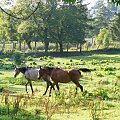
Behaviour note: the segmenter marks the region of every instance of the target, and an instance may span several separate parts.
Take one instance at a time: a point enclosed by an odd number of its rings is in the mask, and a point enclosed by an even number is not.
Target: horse
[[[81,78],[81,72],[79,71],[85,72],[89,72],[92,70],[85,68],[81,68],[77,70],[73,69],[69,71],[58,68],[50,67],[46,67],[42,68],[41,65],[38,73],[38,79],[42,79],[40,78],[43,77],[47,75],[51,77],[51,79],[53,82],[53,86],[57,85],[56,86],[59,92],[59,88],[60,90],[58,83],[69,83],[71,80],[76,86],[76,90],[75,95],[77,92],[77,88],[79,87],[82,93],[83,91],[83,87],[79,82],[80,76]],[[50,87],[49,97],[50,96],[51,96],[52,87]]]
[[[14,71],[16,71],[14,73],[14,77],[16,78],[18,74],[19,76],[19,73],[25,74],[24,75],[27,80],[28,80],[25,86],[26,86],[26,92],[28,93],[27,89],[27,85],[29,84],[31,88],[32,94],[34,93],[32,85],[32,81],[39,81],[38,76],[37,78],[39,70],[37,69],[35,69],[31,67],[26,66],[24,67],[16,67]],[[46,80],[46,89],[43,95],[45,95],[47,90],[48,90],[49,86],[53,86],[51,81],[50,80],[50,76],[45,76],[44,74],[43,79],[45,82]]]

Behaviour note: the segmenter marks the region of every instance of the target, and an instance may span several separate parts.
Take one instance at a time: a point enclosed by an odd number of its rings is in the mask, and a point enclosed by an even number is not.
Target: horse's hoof
[[[44,92],[43,96],[46,95]]]
[[[87,91],[83,91],[85,92],[82,92],[82,96],[85,96],[87,93]]]
[[[48,96],[51,97],[51,95]]]
[[[33,92],[32,95],[33,96],[36,94]]]

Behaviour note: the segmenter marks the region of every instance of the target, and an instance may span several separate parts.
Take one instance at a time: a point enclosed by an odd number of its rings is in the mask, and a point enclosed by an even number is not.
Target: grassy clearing
[[[42,79],[40,82],[33,82],[33,88],[35,91],[35,95],[31,97],[31,91],[29,85],[28,87],[29,95],[26,94],[25,90],[25,86],[26,80],[21,73],[17,78],[13,78],[14,71],[13,69],[9,70],[3,70],[5,69],[0,70],[0,102],[1,100],[0,107],[0,119],[3,120],[27,120],[25,119],[34,120],[43,120],[47,119],[58,120],[63,120],[67,119],[72,120],[79,120],[77,119],[86,120],[119,120],[120,110],[120,72],[120,55],[116,54],[112,55],[102,54],[97,55],[96,54],[89,56],[82,56],[62,58],[46,57],[46,56],[38,58],[27,58],[26,66],[27,65],[39,68],[39,65],[46,66],[54,66],[62,68],[67,70],[75,68],[75,69],[79,68],[83,68],[83,67],[91,69],[92,71],[91,75],[89,74],[82,73],[82,77],[80,81],[79,81],[83,86],[86,93],[84,97],[79,89],[76,98],[74,95],[75,89],[75,85],[71,82],[68,84],[60,84],[60,95],[57,90],[52,92],[52,97],[48,98],[48,92],[46,96],[42,96],[45,89],[45,83]],[[6,89],[8,91],[1,92]],[[9,63],[13,63],[10,60]]]

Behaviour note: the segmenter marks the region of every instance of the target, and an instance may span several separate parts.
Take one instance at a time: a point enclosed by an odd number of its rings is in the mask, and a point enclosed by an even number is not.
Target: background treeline
[[[59,2],[58,0],[41,1],[33,0],[27,0],[25,1],[21,0],[17,0],[15,5],[8,9],[4,10],[7,11],[10,15],[5,14],[1,9],[0,14],[0,35],[1,49],[1,53],[5,52],[5,49],[9,48],[6,44],[10,43],[12,47],[11,48],[12,53],[16,50],[22,50],[26,51],[27,49],[36,51],[39,50],[43,50],[47,53],[49,49],[53,50],[54,51],[59,51],[62,53],[66,48],[67,52],[69,49],[82,51],[82,48],[86,48],[84,49],[87,50],[91,47],[93,49],[95,49],[113,47],[115,48],[119,46],[120,38],[120,15],[119,11],[120,11],[116,6],[117,11],[113,10],[114,6],[110,3],[106,4],[102,1],[104,0],[98,0],[92,10],[88,10],[87,5],[83,4],[83,0],[78,1],[74,3]],[[16,19],[19,18],[25,18],[25,17],[30,15],[36,8],[38,9],[32,14],[32,16],[28,19]],[[9,16],[12,14],[14,16]],[[91,11],[93,12],[91,15]],[[90,39],[85,39],[88,38]]]

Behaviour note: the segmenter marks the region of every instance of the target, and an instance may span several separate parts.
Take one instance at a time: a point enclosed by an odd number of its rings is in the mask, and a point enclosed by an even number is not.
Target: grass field
[[[79,81],[84,88],[85,94],[83,95],[79,89],[76,96],[74,95],[75,91],[75,85],[71,82],[67,84],[60,84],[60,93],[56,90],[52,92],[52,96],[48,98],[48,92],[46,96],[42,96],[45,89],[45,83],[42,79],[38,82],[33,82],[33,89],[36,91],[34,96],[31,95],[31,91],[29,85],[28,87],[29,95],[26,94],[25,90],[25,86],[26,80],[22,74],[21,74],[16,78],[13,77],[14,73],[14,69],[8,70],[0,69],[0,102],[1,100],[0,107],[0,120],[46,120],[44,119],[51,120],[67,120],[65,119],[72,120],[120,120],[120,55],[118,54],[111,55],[105,54],[94,54],[89,56],[82,55],[82,56],[62,58],[49,57],[31,58],[27,59],[26,65],[35,67],[39,68],[40,65],[45,66],[54,66],[69,70],[69,69],[88,68],[92,70],[91,74],[88,74],[81,72],[82,74],[80,81]],[[11,59],[6,61],[6,63],[12,63]]]

